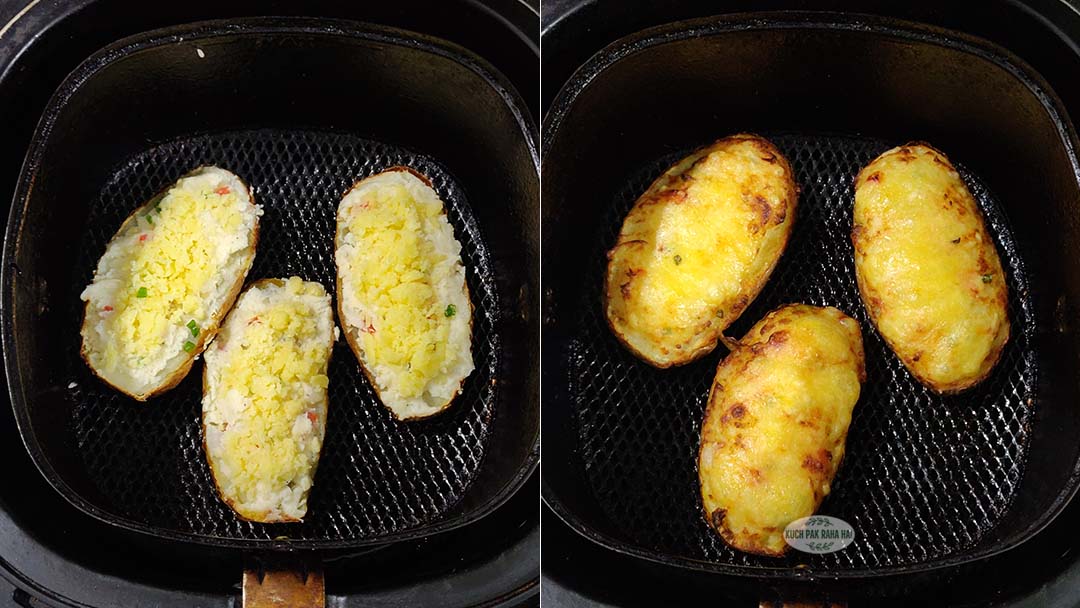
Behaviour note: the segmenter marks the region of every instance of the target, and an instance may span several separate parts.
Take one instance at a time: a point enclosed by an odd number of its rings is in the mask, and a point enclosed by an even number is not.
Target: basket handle
[[[242,608],[325,608],[325,586],[323,572],[320,566],[293,569],[261,566],[246,567],[243,574],[242,595]]]

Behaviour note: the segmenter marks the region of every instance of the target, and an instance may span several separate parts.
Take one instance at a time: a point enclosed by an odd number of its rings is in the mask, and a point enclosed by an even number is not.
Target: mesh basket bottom
[[[432,522],[459,500],[480,466],[497,396],[493,380],[501,352],[495,323],[498,313],[491,263],[462,188],[434,161],[402,149],[347,135],[298,131],[257,130],[197,136],[173,141],[145,151],[118,167],[91,208],[71,285],[72,341],[68,350],[74,407],[71,431],[92,481],[120,512],[139,522],[167,530],[212,537],[247,540],[287,538],[314,541],[369,540]],[[377,399],[344,339],[336,343],[331,360],[327,435],[304,523],[267,525],[242,522],[218,499],[203,452],[200,426],[202,369],[199,362],[178,387],[142,405],[126,398],[95,379],[79,357],[78,325],[83,317],[78,293],[89,281],[105,245],[131,211],[186,172],[201,164],[215,164],[235,172],[251,186],[257,202],[263,206],[258,251],[248,280],[296,275],[334,289],[333,240],[336,208],[343,193],[357,180],[393,165],[408,165],[428,176],[444,201],[461,248],[474,309],[473,356],[476,368],[447,412],[428,420],[399,424]]]
[[[850,426],[845,457],[830,494],[818,512],[844,519],[855,528],[855,542],[840,552],[820,556],[791,552],[783,558],[762,558],[730,549],[704,522],[699,494],[696,466],[700,427],[711,381],[724,347],[690,366],[657,371],[622,348],[607,327],[600,304],[607,250],[613,246],[624,216],[652,180],[689,151],[661,158],[631,175],[603,213],[600,234],[582,285],[579,325],[569,349],[570,391],[587,482],[606,514],[643,550],[735,566],[781,567],[805,564],[816,570],[853,570],[920,563],[973,546],[1006,512],[1023,473],[1037,368],[1029,340],[1035,330],[1024,268],[1002,209],[977,177],[960,169],[983,211],[1007,273],[1012,337],[989,379],[962,395],[944,397],[931,393],[915,381],[881,339],[867,317],[856,286],[850,233],[854,174],[892,144],[858,137],[785,134],[769,138],[787,155],[802,189],[791,242],[763,292],[727,333],[740,337],[772,308],[792,302],[835,306],[857,319],[863,328],[868,376]]]

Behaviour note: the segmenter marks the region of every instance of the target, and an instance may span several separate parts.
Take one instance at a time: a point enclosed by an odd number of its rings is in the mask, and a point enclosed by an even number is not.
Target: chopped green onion
[[[445,310],[445,315],[448,319],[456,315],[456,306],[453,304],[449,304]]]
[[[148,296],[147,288],[143,287],[141,287],[137,290],[136,294],[136,298],[144,298]]]
[[[154,222],[150,212],[149,214],[149,212],[144,215],[144,219],[152,226],[154,225]]]
[[[992,274],[985,274],[983,275],[982,276],[982,282],[985,283],[990,283],[992,279]]]
[[[682,259],[681,255],[676,254],[673,259],[675,264],[675,265],[679,265],[682,263]]]
[[[193,351],[196,345],[193,342],[189,341],[185,341],[184,345],[183,346],[184,351],[189,353]]]
[[[195,320],[190,320],[187,326],[191,332],[193,337],[198,337],[200,331],[198,326]]]

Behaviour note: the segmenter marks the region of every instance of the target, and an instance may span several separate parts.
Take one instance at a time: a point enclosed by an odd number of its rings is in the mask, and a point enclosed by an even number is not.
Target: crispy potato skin
[[[814,513],[830,490],[831,483],[843,457],[848,426],[865,377],[864,354],[859,323],[837,309],[795,304],[775,309],[753,327],[717,368],[702,428],[698,467],[705,517],[727,544],[742,551],[769,556],[781,556],[788,547],[782,538],[785,525]]]
[[[612,331],[629,350],[649,364],[661,368],[685,364],[713,350],[723,330],[733,323],[758,294],[780,258],[791,232],[797,201],[797,189],[789,163],[775,146],[757,135],[741,134],[724,138],[680,161],[656,180],[635,203],[623,223],[616,245],[609,253],[604,292],[605,315]]]
[[[947,156],[927,145],[914,143],[887,151],[864,168],[856,177],[853,231],[856,277],[864,304],[880,334],[912,374],[923,384],[938,393],[955,393],[971,387],[986,378],[998,360],[1011,332],[1007,311],[1008,292],[1002,265],[976,202]]]

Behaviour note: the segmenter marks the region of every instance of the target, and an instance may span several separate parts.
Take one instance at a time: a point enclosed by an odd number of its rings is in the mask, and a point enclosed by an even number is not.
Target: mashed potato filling
[[[446,218],[443,204],[434,191],[408,172],[390,172],[377,177],[386,179],[366,186],[363,182],[346,197],[339,211],[339,241],[338,260],[344,323],[358,347],[384,401],[401,418],[427,415],[443,408],[459,389],[461,380],[472,370],[469,329],[471,313],[460,256],[461,249]]]
[[[245,292],[225,323],[221,335],[206,355],[206,388],[204,410],[208,456],[221,494],[242,517],[256,521],[297,521],[306,513],[306,502],[321,449],[325,425],[329,359],[335,332],[330,297],[320,284],[293,277],[284,282],[263,281]]]
[[[231,290],[250,264],[250,246],[261,209],[253,204],[245,186],[232,173],[208,167],[181,179],[163,195],[137,211],[125,224],[110,243],[97,268],[93,283],[83,291],[81,298],[89,303],[87,314],[95,321],[84,326],[84,339],[93,342],[93,348],[85,349],[91,362],[106,380],[124,389],[154,384],[196,354]]]

